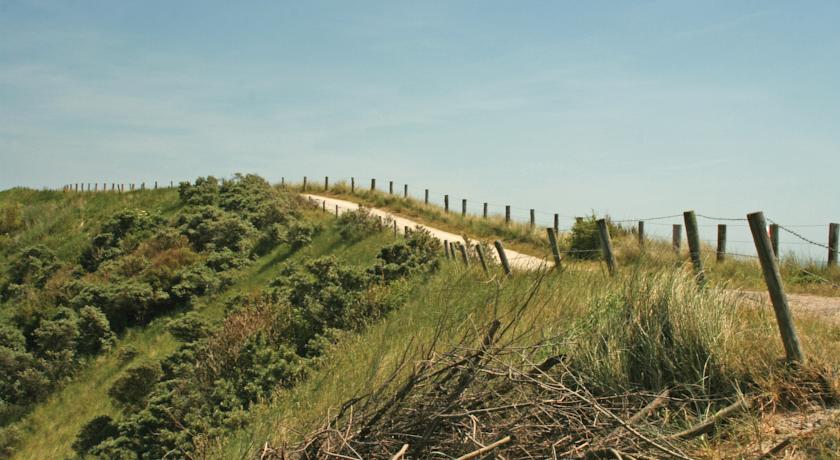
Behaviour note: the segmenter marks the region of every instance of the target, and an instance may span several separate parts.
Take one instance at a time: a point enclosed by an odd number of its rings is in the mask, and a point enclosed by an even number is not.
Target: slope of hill
[[[393,235],[391,226],[362,209],[335,217],[288,190],[272,187],[256,176],[236,176],[228,182],[205,177],[173,189],[116,194],[83,194],[14,190],[0,193],[0,284],[2,288],[0,377],[3,454],[18,458],[386,458],[449,458],[486,453],[506,458],[673,458],[776,455],[826,456],[840,438],[834,414],[839,327],[806,314],[795,317],[808,362],[798,366],[787,365],[771,311],[727,289],[725,275],[744,273],[741,267],[720,271],[714,287],[698,288],[686,264],[654,244],[643,253],[619,243],[622,271],[610,278],[591,261],[574,262],[573,269],[520,271],[507,278],[493,265],[487,274],[474,259],[470,266],[443,257],[439,242],[417,228],[407,237]],[[469,235],[474,227],[452,220],[446,230]],[[513,242],[524,250],[542,240],[534,234]]]

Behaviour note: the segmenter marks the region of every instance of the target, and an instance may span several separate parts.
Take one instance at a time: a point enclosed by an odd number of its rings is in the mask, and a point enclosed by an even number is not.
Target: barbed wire
[[[710,220],[725,221],[747,221],[747,219],[745,218],[736,218],[718,217],[714,217],[701,214],[696,214],[697,217],[699,217]]]
[[[682,217],[682,214],[676,214],[674,215],[664,216],[644,218],[640,218],[626,219],[628,218],[617,220],[613,219],[609,220],[613,223],[637,222],[640,221],[652,221],[670,219]]]
[[[770,219],[766,219],[773,224],[778,226],[779,228],[800,239],[810,244],[832,251],[837,251],[837,248],[833,248],[827,245],[816,242],[782,225],[777,223]]]

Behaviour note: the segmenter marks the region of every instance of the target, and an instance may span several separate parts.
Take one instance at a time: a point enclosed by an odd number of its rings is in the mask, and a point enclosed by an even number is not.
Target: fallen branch
[[[398,460],[402,458],[408,450],[409,446],[409,444],[404,444],[400,450],[393,456],[392,455],[391,460]]]
[[[513,439],[509,436],[507,436],[493,443],[474,451],[457,458],[456,460],[465,460],[472,459],[491,451],[511,441]]]
[[[740,399],[734,403],[719,411],[711,417],[704,421],[688,429],[672,435],[668,436],[668,439],[677,439],[684,440],[691,439],[698,436],[712,432],[718,422],[728,417],[747,409],[751,406],[751,402],[746,399]]]

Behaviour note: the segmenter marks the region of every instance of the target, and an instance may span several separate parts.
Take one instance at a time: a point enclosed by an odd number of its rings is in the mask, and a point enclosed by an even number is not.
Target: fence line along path
[[[418,226],[430,232],[432,236],[442,241],[466,243],[464,237],[450,232],[427,226],[406,218],[398,216],[380,209],[367,207],[371,214],[385,218],[389,218],[396,222],[396,228],[402,233],[407,226],[410,230]],[[505,252],[512,268],[517,270],[528,271],[543,268],[550,268],[554,265],[551,261],[517,252],[506,248]],[[312,194],[303,193],[301,196],[317,201],[322,207],[328,210],[336,210],[340,214],[358,209],[362,206],[354,202]],[[493,250],[484,255],[489,255],[498,261],[498,257]]]

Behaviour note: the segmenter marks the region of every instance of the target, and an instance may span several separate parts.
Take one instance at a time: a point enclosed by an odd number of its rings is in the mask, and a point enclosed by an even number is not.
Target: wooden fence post
[[[355,191],[355,178],[353,177],[351,177],[351,193],[352,195]]]
[[[555,264],[555,269],[559,271],[562,269],[561,262],[561,258],[558,245],[555,231],[550,227],[546,229]]]
[[[394,237],[397,237],[398,233],[398,228],[396,220],[394,220],[393,223],[393,229]]]
[[[389,194],[392,195],[393,195],[393,181],[389,181]]]
[[[645,241],[645,225],[644,221],[640,221],[639,220],[637,229],[638,233],[638,242],[640,247],[644,249]]]
[[[323,200],[322,203],[322,208],[323,212],[326,212],[326,200]]]
[[[702,285],[705,284],[705,277],[703,264],[701,254],[701,250],[699,234],[695,212],[693,211],[687,211],[683,213],[685,224],[690,256],[695,272],[695,276],[698,284]]]
[[[467,252],[466,244],[460,243],[459,241],[458,246],[461,253],[462,259],[466,267],[470,266],[469,258]]]
[[[324,191],[328,191],[329,189],[329,180],[328,176],[325,176],[324,183]]]
[[[511,217],[510,209],[510,205],[506,205],[505,208],[505,223],[508,224],[510,223]]]
[[[404,228],[404,233],[403,233],[405,238],[408,238],[410,235],[410,230],[408,225],[405,225]]]
[[[376,189],[376,179],[374,178],[371,179],[371,184],[370,188],[371,192],[375,191]]]
[[[154,183],[154,190],[157,190],[158,186],[158,182],[156,180]]]
[[[448,195],[444,195],[444,202],[445,212],[448,213],[449,211],[449,197]]]
[[[450,255],[449,244],[448,240],[444,240],[443,243],[445,254],[447,259],[450,259]]]
[[[682,230],[682,226],[679,224],[674,224],[672,228],[672,245],[675,252],[679,255],[681,250]]]
[[[554,216],[554,224],[553,226],[555,235],[559,235],[559,214],[555,213]]]
[[[173,188],[173,181],[170,181],[170,188]]]
[[[94,184],[94,191],[97,192],[98,192],[98,182]]]
[[[535,224],[535,211],[534,209],[530,209],[530,227],[533,228],[534,228]]]
[[[725,261],[726,255],[726,250],[727,228],[726,224],[717,224],[717,245],[716,258],[717,262],[721,262]]]
[[[778,224],[771,224],[769,227],[769,235],[772,249],[777,261],[779,259],[779,228]]]
[[[489,272],[488,266],[485,257],[484,253],[483,248],[480,244],[476,244],[475,247],[480,262],[485,273],[486,274],[490,273]]]
[[[502,244],[500,240],[497,240],[493,243],[496,249],[501,263],[504,271],[507,276],[512,276],[511,268],[504,249]]]
[[[404,198],[408,198],[408,185],[406,184],[404,184]]]
[[[488,204],[489,203],[485,202],[483,204],[483,218],[485,218],[485,220],[488,216]]]
[[[425,189],[424,196],[424,204],[428,205],[429,201],[429,190],[427,189]]]
[[[306,192],[307,182],[307,178],[305,175],[303,178],[303,182],[302,191]]]
[[[466,199],[462,199],[462,217],[465,217],[467,212],[467,201]]]
[[[614,255],[610,236],[608,227],[605,219],[598,219],[597,221],[602,251],[604,259],[607,264],[609,273],[612,277],[617,273],[617,267],[616,260]]]
[[[336,218],[339,217],[339,207],[337,203],[335,206],[335,214]]]
[[[829,223],[829,230],[828,247],[829,245],[828,259],[827,263],[829,267],[838,265],[838,245],[840,245],[840,224],[836,223]]]
[[[781,276],[766,228],[766,222],[762,212],[756,212],[747,215],[751,231],[770,296],[774,309],[777,322],[785,349],[787,361],[792,363],[797,362],[802,362],[804,358],[793,322],[791,314],[783,287]]]

